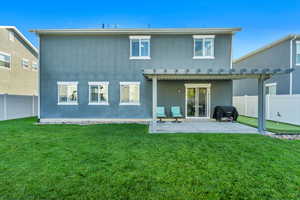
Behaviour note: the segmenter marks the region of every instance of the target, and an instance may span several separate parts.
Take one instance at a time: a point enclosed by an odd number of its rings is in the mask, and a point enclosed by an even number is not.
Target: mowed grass
[[[284,123],[267,120],[266,123],[266,127],[268,131],[279,134],[300,134],[300,126],[291,124]],[[238,118],[238,122],[254,127],[258,127],[257,126],[258,121],[257,118],[243,116],[239,116]]]
[[[178,199],[198,200],[203,199],[221,200],[238,199],[269,200],[300,199],[300,141],[281,140],[259,135],[201,134],[165,134],[152,135],[147,133],[148,129],[146,125],[129,124],[99,125],[82,126],[78,125],[34,125],[35,118],[24,119],[0,122],[0,199],[26,200],[31,199],[98,199],[151,199],[155,200]]]

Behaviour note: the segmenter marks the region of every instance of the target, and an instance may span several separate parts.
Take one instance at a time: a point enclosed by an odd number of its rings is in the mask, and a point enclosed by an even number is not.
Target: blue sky
[[[110,24],[118,24],[120,28],[139,27],[137,28],[147,27],[149,23],[152,28],[171,27],[240,27],[244,29],[235,35],[234,42],[234,58],[241,56],[248,52],[291,33],[296,33],[300,34],[300,0],[287,0],[283,1],[277,0],[268,1],[258,0],[231,0],[221,1],[217,0],[213,1],[202,0],[192,1],[187,0],[183,1],[154,0],[150,1],[131,1],[127,0],[119,1],[110,1],[106,0],[90,1],[91,0],[79,1],[55,0],[47,1],[32,1],[28,0],[19,2],[11,1],[5,1],[1,2],[0,25],[15,25],[33,44],[37,45],[37,39],[33,34],[28,32],[29,29],[62,28],[92,28],[101,27],[101,23]]]

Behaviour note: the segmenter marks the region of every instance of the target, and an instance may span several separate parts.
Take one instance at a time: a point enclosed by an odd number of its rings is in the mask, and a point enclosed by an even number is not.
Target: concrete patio
[[[156,125],[152,122],[149,126],[149,132],[152,133],[207,133],[231,133],[252,134],[257,134],[259,133],[257,129],[252,127],[248,126],[235,122],[234,123],[230,122],[215,122],[217,121],[210,119],[206,119],[208,120],[184,120],[183,122],[179,123],[170,122],[156,123]]]

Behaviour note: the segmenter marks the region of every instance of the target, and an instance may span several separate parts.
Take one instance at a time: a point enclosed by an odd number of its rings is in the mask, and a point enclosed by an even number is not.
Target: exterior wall
[[[211,92],[210,113],[212,117],[215,106],[219,105],[224,106],[232,105],[232,80],[225,80],[223,81],[158,81],[158,106],[163,106],[166,108],[168,116],[171,116],[170,113],[171,106],[180,106],[183,115],[185,115],[185,108],[186,110],[185,103],[185,83],[205,83],[203,84],[210,83],[211,85]]]
[[[282,67],[290,68],[290,41],[288,40],[280,44],[262,52],[248,58],[238,63],[233,63],[233,67],[237,69],[244,68],[259,68],[263,67],[274,68],[284,68]],[[234,96],[251,95],[257,95],[258,91],[258,83],[256,79],[246,79],[244,80],[234,80],[233,86]],[[266,81],[266,83],[277,83],[277,94],[289,94],[290,81],[289,74],[283,75],[277,75]]]
[[[296,70],[292,72],[292,76],[293,78],[292,77],[293,83],[292,81],[293,89],[293,94],[300,94],[300,66],[298,65],[296,65],[296,41],[300,41],[300,37],[297,38],[297,39],[293,41],[293,58],[292,62],[293,64],[293,68]]]
[[[148,68],[200,68],[200,69],[224,67],[230,67],[231,49],[231,43],[232,35],[216,35],[215,40],[215,59],[193,59],[193,40],[192,35],[152,35],[150,43],[151,49],[151,60],[129,60],[130,51],[129,35],[109,36],[59,36],[41,35],[40,40],[41,47],[40,52],[40,82],[41,118],[151,118],[152,114],[152,82],[145,79],[141,70]],[[78,81],[79,106],[67,106],[57,105],[57,81]],[[94,106],[88,105],[88,81],[109,81],[109,106]],[[140,81],[140,106],[120,106],[119,103],[120,94],[119,81]],[[157,85],[160,87],[160,80]]]
[[[0,93],[3,93],[19,95],[37,95],[37,70],[33,70],[31,65],[33,61],[37,62],[37,55],[33,51],[28,45],[24,43],[24,41],[15,34],[15,40],[10,42],[9,37],[9,31],[4,28],[0,28],[0,52],[11,54],[11,68],[9,69],[0,68]],[[21,67],[21,62],[23,58],[28,59],[30,65],[29,69],[25,69]]]

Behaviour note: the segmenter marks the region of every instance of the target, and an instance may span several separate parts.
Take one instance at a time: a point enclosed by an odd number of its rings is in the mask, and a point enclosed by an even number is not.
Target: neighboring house
[[[179,106],[185,118],[199,119],[212,117],[215,106],[221,106],[232,105],[232,79],[247,78],[249,77],[259,79],[261,89],[265,78],[269,78],[276,72],[270,71],[268,73],[244,71],[242,73],[232,70],[232,38],[234,33],[240,30],[239,28],[197,28],[193,29],[89,29],[35,30],[31,31],[39,34],[40,44],[40,110],[39,117],[42,122],[97,120],[132,120],[137,121],[156,120],[156,106],[165,106],[168,115],[171,106]],[[262,115],[264,110],[260,108]]]
[[[266,81],[266,93],[272,95],[278,94],[279,95],[296,94],[300,94],[300,68],[299,70],[300,62],[300,35],[289,35],[277,41],[276,41],[256,50],[234,61],[233,64],[234,69],[249,68],[265,68],[267,67],[275,69],[279,67],[293,68],[294,69],[293,73],[281,75],[275,76],[270,79]],[[258,94],[257,87],[257,80],[249,79],[243,80],[234,80],[234,96],[242,96],[246,95],[250,96],[254,96]]]
[[[37,95],[37,87],[38,55],[38,51],[24,36],[16,27],[12,26],[0,26],[0,94],[21,95]]]

